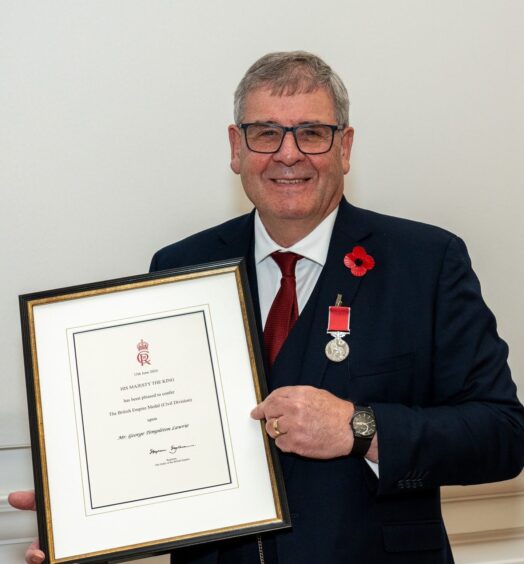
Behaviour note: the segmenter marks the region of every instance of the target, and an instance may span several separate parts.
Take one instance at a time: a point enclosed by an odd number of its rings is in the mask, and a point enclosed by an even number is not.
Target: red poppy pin
[[[365,275],[367,271],[373,269],[375,265],[375,259],[370,255],[368,255],[364,247],[360,246],[355,246],[350,253],[346,254],[344,258],[344,263],[354,276],[361,277]]]

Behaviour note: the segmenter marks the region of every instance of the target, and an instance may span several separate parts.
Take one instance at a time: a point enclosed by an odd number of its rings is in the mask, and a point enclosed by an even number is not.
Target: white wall
[[[487,300],[497,315],[500,333],[510,342],[515,380],[524,387],[523,315],[524,235],[521,161],[524,154],[524,62],[524,3],[519,0],[395,0],[323,0],[267,0],[263,3],[172,0],[0,0],[0,201],[2,208],[0,262],[2,359],[0,409],[0,561],[14,564],[21,549],[10,543],[35,533],[33,523],[5,507],[5,492],[30,485],[29,444],[17,301],[17,294],[144,272],[154,250],[186,235],[249,209],[237,178],[229,171],[226,126],[232,119],[232,94],[241,75],[256,58],[267,51],[303,48],[321,54],[349,85],[356,139],[346,194],[357,205],[438,224],[459,233],[467,242]],[[452,489],[444,506],[451,534],[455,534],[457,559],[462,562],[495,562],[495,556],[478,543],[485,540],[505,563],[524,554],[524,485],[521,479],[485,495],[484,490],[461,490],[458,502]]]

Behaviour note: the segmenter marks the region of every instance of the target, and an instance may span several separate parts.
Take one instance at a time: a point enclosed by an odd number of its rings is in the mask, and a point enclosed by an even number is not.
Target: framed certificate
[[[120,560],[165,552],[187,545],[288,527],[290,522],[282,479],[273,443],[269,441],[261,422],[250,419],[250,410],[266,396],[266,387],[244,264],[239,260],[228,261],[25,295],[20,299],[40,543],[51,564],[65,562],[94,562]]]

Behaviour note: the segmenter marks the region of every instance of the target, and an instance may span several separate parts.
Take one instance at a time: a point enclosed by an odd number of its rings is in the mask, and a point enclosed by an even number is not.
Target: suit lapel
[[[245,257],[249,285],[249,289],[252,299],[255,318],[259,336],[262,335],[262,331],[260,311],[254,254],[254,210],[249,214],[242,217],[240,225],[236,224],[226,223],[216,230],[219,243],[213,251],[210,260],[223,260],[229,258]]]
[[[218,245],[210,247],[210,259],[216,258],[216,260],[239,257],[246,257],[252,244],[253,237],[254,215],[254,210],[251,213],[216,227],[214,230],[218,240]]]

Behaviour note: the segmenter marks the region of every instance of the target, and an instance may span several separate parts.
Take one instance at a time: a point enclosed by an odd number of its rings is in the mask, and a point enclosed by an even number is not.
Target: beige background
[[[155,249],[250,209],[236,177],[229,171],[226,126],[232,119],[232,94],[241,75],[253,60],[267,51],[303,48],[320,54],[336,69],[350,88],[352,122],[357,132],[346,193],[355,204],[444,226],[466,239],[486,299],[498,317],[500,333],[512,346],[511,364],[520,387],[524,387],[523,298],[520,288],[523,277],[522,160],[524,153],[524,63],[524,4],[521,0],[357,1],[266,0],[263,4],[234,0],[0,0],[0,82],[1,298],[2,361],[0,407],[0,560],[9,564],[20,561],[21,545],[35,532],[32,518],[7,510],[6,491],[32,484],[17,294],[144,272]],[[502,485],[448,491],[445,512],[459,562],[524,562],[524,486],[521,481]]]

